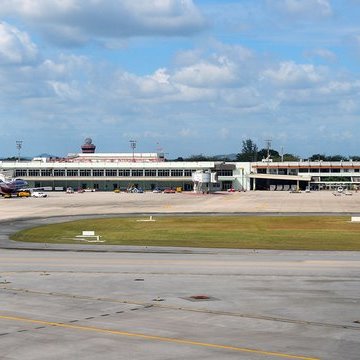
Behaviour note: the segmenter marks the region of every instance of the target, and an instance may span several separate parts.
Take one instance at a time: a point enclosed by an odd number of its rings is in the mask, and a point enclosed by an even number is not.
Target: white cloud
[[[30,39],[27,33],[23,32],[19,30],[15,27],[3,22],[0,25],[0,65],[21,65],[33,62],[37,59],[38,53],[37,47]]]
[[[252,50],[248,48],[241,45],[236,44],[232,44],[232,45],[222,43],[218,41],[212,41],[212,45],[215,49],[216,51],[220,53],[222,57],[228,57],[232,59],[233,61],[240,62],[244,64],[248,62],[256,60],[255,59],[255,55]]]
[[[255,88],[248,86],[250,87],[246,87],[238,89],[225,89],[221,91],[221,96],[225,104],[238,108],[255,108],[262,105],[260,104],[263,100],[259,91]]]
[[[287,88],[304,88],[311,87],[320,82],[324,79],[326,71],[324,67],[316,67],[312,64],[297,64],[291,61],[289,61],[280,63],[278,67],[265,70],[262,75],[265,80],[270,80],[274,85]]]
[[[189,138],[198,136],[197,135],[197,134],[196,130],[189,128],[184,128],[180,130],[178,135],[182,137]]]
[[[59,98],[72,101],[81,98],[81,90],[76,88],[77,87],[76,83],[70,83],[55,81],[49,81],[49,85],[51,86],[55,93]]]
[[[178,51],[176,54],[174,58],[174,62],[178,67],[190,66],[197,62],[201,61],[202,57],[204,53],[203,49],[197,48],[195,49],[186,50]]]
[[[157,98],[172,94],[177,91],[170,81],[170,75],[168,74],[166,69],[158,69],[151,75],[139,76],[126,72],[119,72],[116,77],[114,85],[116,92],[119,96],[143,99],[148,99]]]
[[[84,56],[68,55],[60,54],[53,59],[48,59],[44,60],[40,65],[39,63],[38,72],[41,73],[45,77],[49,79],[60,78],[62,79],[67,78],[72,79],[79,74],[79,75],[93,71],[93,67],[89,60]]]
[[[359,113],[360,109],[360,105],[358,103],[354,98],[349,98],[351,99],[346,99],[340,100],[339,105],[340,112],[341,111],[343,111],[347,113]]]
[[[124,38],[136,36],[177,36],[190,35],[203,30],[206,26],[205,20],[192,0],[70,0],[56,0],[51,1],[37,0],[2,0],[0,15],[18,16],[26,23],[39,31],[46,37],[59,44],[66,45],[78,45],[94,39],[99,40],[103,39],[105,44],[109,39]]]
[[[337,58],[336,54],[333,52],[327,49],[321,48],[317,48],[319,49],[315,49],[306,51],[304,55],[309,58],[319,58],[332,62],[336,60]]]
[[[218,64],[212,64],[208,62],[202,62],[185,67],[178,70],[174,75],[174,81],[178,82],[182,84],[194,87],[216,87],[229,86],[235,83],[237,78],[236,75],[236,66],[232,63],[228,61],[224,58],[218,58]]]
[[[302,20],[306,20],[322,18],[326,18],[332,15],[333,11],[329,0],[266,0],[270,7],[286,15],[296,19]]]

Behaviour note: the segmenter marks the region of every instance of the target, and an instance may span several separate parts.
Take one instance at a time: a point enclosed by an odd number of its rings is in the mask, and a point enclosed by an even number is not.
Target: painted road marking
[[[219,349],[220,349],[257,354],[282,358],[306,360],[321,360],[318,358],[310,357],[276,352],[272,352],[254,349],[223,345],[202,342],[194,341],[187,339],[180,339],[135,333],[88,326],[75,325],[55,322],[51,322],[27,318],[10,316],[0,315],[0,319],[14,321],[31,323],[77,330],[97,332],[130,337],[173,343]]]

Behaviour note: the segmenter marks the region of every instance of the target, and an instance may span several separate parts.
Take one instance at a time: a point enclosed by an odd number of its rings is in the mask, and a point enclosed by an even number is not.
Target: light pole
[[[17,140],[16,143],[16,147],[18,151],[18,160],[20,163],[20,153],[22,146],[23,141],[21,140]]]
[[[129,143],[130,141],[130,146],[132,150],[132,161],[135,162],[134,152],[136,148],[136,140],[130,140]]]

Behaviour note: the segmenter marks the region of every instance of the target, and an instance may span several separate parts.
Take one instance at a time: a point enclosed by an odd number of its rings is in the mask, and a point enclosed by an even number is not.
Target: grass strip
[[[93,231],[108,245],[168,246],[175,247],[229,248],[240,249],[310,250],[349,250],[356,251],[360,250],[360,224],[350,222],[350,218],[345,216],[236,216],[162,217],[155,217],[156,221],[150,222],[137,221],[139,217],[123,218],[107,218],[83,220],[37,227],[18,232],[11,236],[12,240],[27,242],[54,243],[80,243],[74,238],[84,230]]]

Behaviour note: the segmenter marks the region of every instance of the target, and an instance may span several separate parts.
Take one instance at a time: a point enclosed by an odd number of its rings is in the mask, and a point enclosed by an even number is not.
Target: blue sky
[[[23,140],[23,154],[31,156],[46,152],[60,156],[79,151],[84,139],[91,136],[99,152],[130,152],[129,139],[137,139],[137,151],[152,152],[161,147],[169,158],[199,154],[214,155],[240,152],[243,139],[252,138],[262,149],[266,139],[272,139],[272,148],[306,158],[313,153],[360,155],[358,143],[360,131],[360,0],[146,0],[1,0],[0,13],[0,157],[17,154],[15,140]]]

